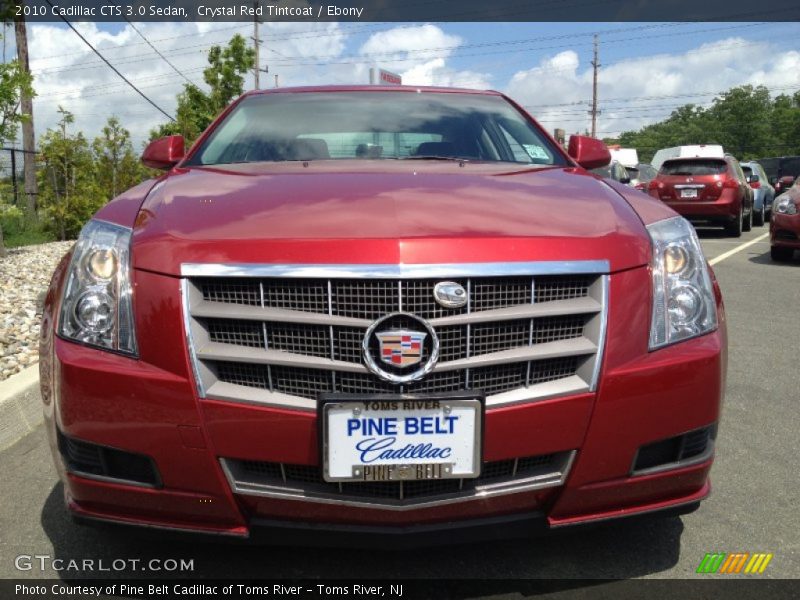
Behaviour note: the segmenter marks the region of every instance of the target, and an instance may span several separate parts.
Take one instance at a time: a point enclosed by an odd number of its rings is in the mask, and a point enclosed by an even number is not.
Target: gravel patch
[[[59,261],[75,242],[66,241],[8,249],[8,255],[0,260],[0,382],[38,361],[38,349],[42,307],[42,303],[52,275]]]

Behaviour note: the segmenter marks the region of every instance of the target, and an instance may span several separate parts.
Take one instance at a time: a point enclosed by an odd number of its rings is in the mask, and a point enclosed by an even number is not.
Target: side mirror
[[[619,182],[623,184],[630,184],[631,180],[630,177],[624,177],[620,179]]]
[[[759,175],[755,174],[753,174],[748,178],[748,182],[750,183],[759,182],[760,178]]]
[[[155,169],[168,170],[183,159],[185,154],[185,144],[183,136],[179,135],[173,135],[164,137],[154,140],[147,146],[142,155],[141,160],[144,165]]]
[[[606,166],[611,162],[611,156],[609,151],[605,144],[601,141],[587,136],[573,136],[570,137],[568,148],[568,154],[572,158],[582,167],[586,169],[591,169]]]

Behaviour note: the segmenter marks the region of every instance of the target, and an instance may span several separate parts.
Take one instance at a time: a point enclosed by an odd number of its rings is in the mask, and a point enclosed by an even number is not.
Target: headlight
[[[654,223],[647,228],[653,244],[652,276],[653,280],[653,309],[649,345],[651,350],[707,333],[717,328],[717,316],[712,284],[704,256],[693,227],[683,217],[675,217]]]
[[[790,215],[794,215],[798,213],[797,205],[792,197],[784,197],[778,201],[774,209],[776,213]]]
[[[133,318],[129,258],[131,229],[102,221],[92,220],[83,229],[75,247],[60,309],[58,332],[62,337],[86,344],[135,356],[137,352]]]

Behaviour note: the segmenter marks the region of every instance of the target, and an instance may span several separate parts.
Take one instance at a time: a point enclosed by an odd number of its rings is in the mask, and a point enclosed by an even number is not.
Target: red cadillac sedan
[[[525,534],[648,513],[688,513],[707,496],[726,371],[725,315],[719,288],[689,223],[657,199],[586,172],[609,162],[608,150],[597,140],[574,135],[565,153],[521,107],[500,93],[436,88],[357,86],[283,89],[248,93],[232,104],[188,151],[177,135],[152,142],[143,155],[144,164],[166,170],[111,201],[93,217],[54,275],[43,312],[41,381],[47,429],[70,513],[81,523],[110,522],[285,543],[422,544]]]

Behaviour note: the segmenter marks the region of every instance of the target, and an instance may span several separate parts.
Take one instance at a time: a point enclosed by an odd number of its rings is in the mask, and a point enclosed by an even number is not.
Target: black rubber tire
[[[794,249],[780,246],[771,246],[770,251],[771,259],[776,262],[783,262],[791,260],[793,256],[793,250]]]
[[[753,209],[752,207],[747,217],[743,221],[742,229],[745,233],[751,231],[753,224]]]
[[[761,210],[754,215],[753,224],[756,226],[763,226],[766,221],[766,213],[764,205],[762,204]]]
[[[743,208],[740,208],[740,211],[738,217],[734,219],[734,221],[727,225],[726,224],[725,230],[728,235],[736,238],[741,237],[742,233],[743,225]]]

